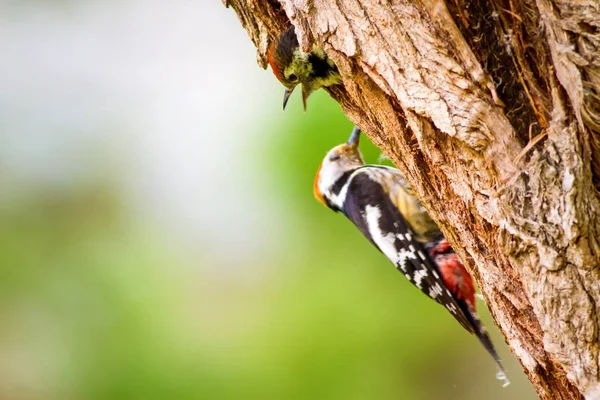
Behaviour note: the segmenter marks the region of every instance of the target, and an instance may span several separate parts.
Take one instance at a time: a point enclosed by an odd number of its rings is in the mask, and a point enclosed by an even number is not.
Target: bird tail
[[[475,334],[486,350],[494,359],[498,367],[498,371],[496,375],[496,379],[504,381],[503,387],[507,387],[510,383],[505,370],[492,342],[485,328],[472,308],[466,301],[459,300],[458,302],[463,312],[472,326]]]

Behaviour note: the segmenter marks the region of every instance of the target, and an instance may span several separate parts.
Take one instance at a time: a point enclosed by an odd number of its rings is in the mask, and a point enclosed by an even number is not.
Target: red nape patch
[[[267,59],[270,66],[274,74],[279,81],[282,81],[283,77],[283,69],[280,63],[278,63],[275,57],[276,42],[273,42],[269,48],[267,52]]]
[[[474,311],[476,311],[475,294],[475,289],[472,278],[471,276],[455,253],[440,255],[434,258],[440,270],[445,285],[456,298],[466,301]]]
[[[323,164],[321,163],[318,168],[315,178],[313,186],[313,192],[314,196],[318,201],[324,205],[327,205],[324,198],[319,189],[318,185],[320,174],[322,167]]]

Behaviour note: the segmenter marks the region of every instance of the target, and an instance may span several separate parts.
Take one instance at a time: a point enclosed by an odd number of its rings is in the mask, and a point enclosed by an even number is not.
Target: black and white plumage
[[[468,332],[475,334],[497,363],[500,369],[499,378],[507,380],[500,360],[486,331],[477,316],[475,302],[475,288],[471,277],[424,208],[403,176],[397,169],[378,165],[365,165],[358,147],[360,130],[355,128],[348,142],[337,146],[328,152],[317,172],[314,187],[315,198],[335,211],[342,213],[355,224],[365,237],[387,257],[407,279],[428,296],[444,306],[450,313]]]

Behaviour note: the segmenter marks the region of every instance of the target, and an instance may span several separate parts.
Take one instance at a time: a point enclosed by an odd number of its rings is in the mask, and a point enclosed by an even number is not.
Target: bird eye
[[[329,158],[329,161],[334,162],[340,159],[341,158],[340,155],[335,154],[333,155]]]
[[[292,73],[292,74],[289,75],[288,80],[291,80],[289,81],[294,82],[298,80],[298,76],[297,75]]]

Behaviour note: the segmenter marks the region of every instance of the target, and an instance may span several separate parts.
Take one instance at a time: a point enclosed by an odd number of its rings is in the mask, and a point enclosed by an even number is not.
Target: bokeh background
[[[0,399],[532,399],[536,396],[481,303],[480,307],[513,383],[505,390],[495,378],[495,365],[475,338],[466,333],[443,309],[414,289],[345,219],[317,203],[311,195],[314,172],[327,149],[345,140],[353,126],[323,90],[312,96],[306,114],[296,93],[284,114],[281,109],[283,89],[269,71],[262,71],[255,62],[255,49],[233,13],[216,0],[14,1],[0,1],[0,346]],[[370,163],[380,159],[380,151],[363,139],[362,149]]]

